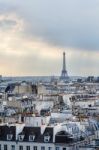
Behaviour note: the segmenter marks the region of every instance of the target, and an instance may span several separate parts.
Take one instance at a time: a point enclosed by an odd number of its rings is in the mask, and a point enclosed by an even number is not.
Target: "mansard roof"
[[[62,131],[58,132],[55,136],[55,143],[69,143],[73,142],[73,138],[72,135],[71,135],[68,133],[64,131]]]
[[[6,141],[7,139],[7,135],[9,134],[13,135],[11,141],[15,141],[16,139],[16,127],[15,126],[11,126],[3,125],[5,126],[0,126],[0,141]]]
[[[44,143],[44,138],[45,136],[49,136],[50,137],[48,143],[53,143],[53,128],[51,127],[46,127],[45,131],[44,132],[38,139],[38,141],[42,143],[43,141]]]
[[[33,127],[25,126],[20,133],[19,132],[17,136],[20,135],[24,135],[23,141],[18,140],[16,137],[16,132],[17,128],[16,130],[17,127],[15,126],[11,126],[3,125],[1,126],[0,127],[0,141],[7,141],[7,135],[9,134],[13,135],[11,140],[9,141],[25,142],[30,142],[45,143],[43,142],[51,143],[55,142],[56,144],[58,143],[62,143],[66,144],[70,143],[74,141],[73,137],[69,134],[67,132],[63,131],[58,132],[55,136],[55,141],[53,141],[54,137],[53,139],[54,133],[54,128],[52,127],[48,127],[50,126],[45,127],[45,129],[43,133],[41,131],[42,128],[40,127]],[[29,136],[32,135],[36,137],[32,140],[34,141],[29,141]],[[44,140],[47,139],[49,140]]]
[[[29,141],[29,137],[30,135],[34,135],[35,137],[34,142],[37,142],[38,140],[38,136],[42,135],[41,134],[41,130],[40,127],[27,127],[25,126],[22,131],[19,135],[24,135],[24,137],[23,141],[26,142],[24,141]]]

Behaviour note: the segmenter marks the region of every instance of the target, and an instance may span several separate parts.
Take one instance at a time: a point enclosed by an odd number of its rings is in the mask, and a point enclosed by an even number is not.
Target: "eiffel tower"
[[[63,68],[61,73],[60,80],[62,80],[68,82],[69,81],[69,77],[66,69],[66,63],[65,56],[65,52],[63,52]]]

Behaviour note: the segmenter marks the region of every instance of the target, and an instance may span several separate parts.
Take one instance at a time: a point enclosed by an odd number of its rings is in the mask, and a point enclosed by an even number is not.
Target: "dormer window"
[[[49,142],[50,138],[50,136],[49,135],[45,135],[44,138],[44,142]]]
[[[13,135],[11,134],[7,134],[7,140],[10,140],[8,141],[12,140]]]
[[[29,135],[29,141],[34,141],[35,137],[35,135]]]
[[[24,137],[24,135],[19,135],[18,137],[19,141],[23,141]]]

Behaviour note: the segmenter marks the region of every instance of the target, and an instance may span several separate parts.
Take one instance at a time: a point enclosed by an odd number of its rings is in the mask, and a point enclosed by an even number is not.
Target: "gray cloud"
[[[92,0],[84,1],[75,0],[75,2],[72,0],[62,0],[60,3],[60,0],[49,1],[44,0],[41,2],[38,0],[36,2],[34,1],[24,2],[24,5],[22,0],[21,4],[19,4],[18,13],[28,22],[30,26],[27,29],[28,36],[35,37],[57,46],[65,47],[69,47],[83,49],[89,49],[95,50],[99,49],[99,3],[97,0],[93,1]]]
[[[14,8],[17,14],[24,19],[27,25],[27,29],[25,33],[28,38],[36,38],[53,45],[63,47],[67,47],[92,50],[99,50],[99,1],[97,0],[82,0],[74,0],[76,1],[70,0],[61,0],[63,1],[57,0],[41,0],[43,1],[37,0],[32,0],[26,1],[28,0],[24,0],[18,1],[20,0],[11,1],[13,0],[9,0],[6,2],[4,1],[6,6],[6,10],[10,8],[12,8],[10,10]]]

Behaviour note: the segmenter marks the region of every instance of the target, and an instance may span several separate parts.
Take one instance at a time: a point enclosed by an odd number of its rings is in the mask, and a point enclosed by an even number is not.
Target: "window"
[[[26,146],[26,150],[30,150],[30,146]]]
[[[50,138],[50,136],[44,136],[44,142],[49,142]]]
[[[41,150],[45,150],[45,147],[43,146],[42,145]]]
[[[56,147],[56,150],[60,150],[60,148],[58,147]]]
[[[7,150],[7,145],[4,145],[4,150]]]
[[[10,140],[8,141],[12,140],[13,135],[12,134],[8,134],[7,136],[7,140]]]
[[[24,137],[24,135],[19,135],[18,137],[19,141],[23,141]]]
[[[34,145],[33,150],[37,150],[37,146],[35,146]]]
[[[48,147],[48,150],[52,150],[52,147]]]
[[[23,150],[23,146],[19,146],[19,150]]]
[[[34,141],[35,137],[35,135],[30,135],[29,137],[29,141]]]
[[[11,150],[15,150],[15,145],[11,145]]]

